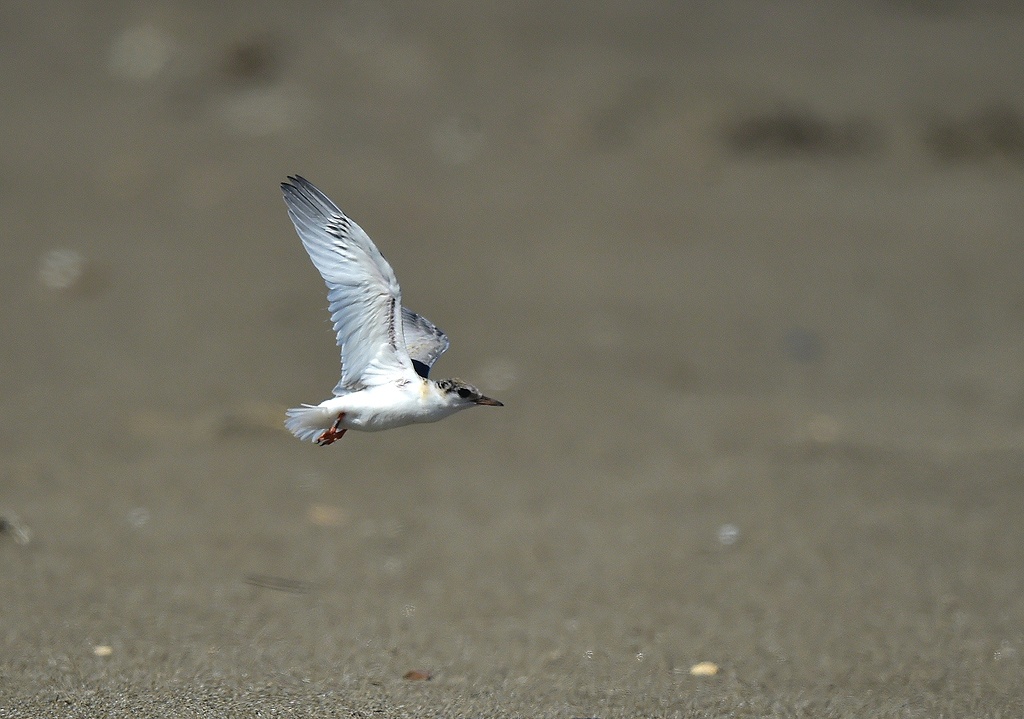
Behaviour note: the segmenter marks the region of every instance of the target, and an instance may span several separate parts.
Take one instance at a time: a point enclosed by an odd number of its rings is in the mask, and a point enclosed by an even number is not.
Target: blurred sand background
[[[208,717],[1020,716],[1024,709],[1024,245],[1024,7],[1009,1],[478,3],[40,3],[10,0],[0,5],[0,247],[0,716]],[[311,178],[370,233],[397,271],[407,305],[444,327],[454,342],[434,375],[464,377],[508,406],[464,413],[442,423],[373,435],[351,433],[329,449],[298,443],[280,428],[285,406],[325,399],[339,374],[323,286],[288,222],[277,184],[293,172]],[[707,660],[720,668],[715,676],[693,676],[691,666]]]

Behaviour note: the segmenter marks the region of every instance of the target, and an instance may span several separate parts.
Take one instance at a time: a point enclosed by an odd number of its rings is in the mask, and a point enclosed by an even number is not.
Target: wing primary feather
[[[281,184],[289,215],[308,254],[327,285],[331,316],[342,357],[342,377],[335,391],[356,389],[369,384],[376,384],[414,375],[415,371],[404,340],[404,326],[398,324],[398,309],[401,305],[401,291],[392,268],[366,233],[314,185],[296,174]]]
[[[413,363],[414,368],[421,377],[427,378],[432,367],[437,358],[446,351],[449,346],[449,341],[447,335],[430,321],[403,306],[402,313],[403,326],[407,350]]]

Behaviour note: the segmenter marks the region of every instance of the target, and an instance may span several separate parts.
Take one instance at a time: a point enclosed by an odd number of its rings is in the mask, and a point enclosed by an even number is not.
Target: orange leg
[[[345,413],[340,413],[332,427],[326,430],[317,438],[316,443],[321,446],[327,446],[342,438],[348,429],[339,429]]]

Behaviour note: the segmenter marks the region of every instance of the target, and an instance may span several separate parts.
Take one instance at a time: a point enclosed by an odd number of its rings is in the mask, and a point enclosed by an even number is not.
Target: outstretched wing
[[[302,177],[294,176],[281,185],[289,215],[304,246],[328,287],[329,307],[342,357],[342,378],[335,390],[336,394],[416,375],[407,349],[401,317],[401,292],[393,270],[366,233],[317,188]]]
[[[422,378],[427,378],[432,366],[439,356],[449,348],[449,340],[446,334],[427,319],[408,309],[403,306],[402,315],[407,350],[415,370]]]

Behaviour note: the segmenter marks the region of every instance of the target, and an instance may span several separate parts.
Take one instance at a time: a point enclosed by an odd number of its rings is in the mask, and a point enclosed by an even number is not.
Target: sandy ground
[[[0,5],[1,130],[0,233],[0,716],[565,717],[1011,717],[1024,713],[1024,244],[1024,13],[1015,2],[537,3],[261,3],[204,9],[204,4],[10,2]],[[280,428],[285,406],[325,399],[339,372],[321,284],[287,219],[277,184],[291,172],[312,178],[371,233],[396,269],[408,304],[447,330],[454,342],[435,373],[465,377],[508,406],[464,413],[443,423],[374,435],[350,434],[329,449],[298,443]],[[719,666],[715,676],[693,676],[691,667],[706,660]]]

